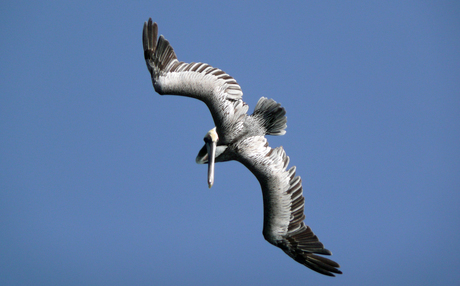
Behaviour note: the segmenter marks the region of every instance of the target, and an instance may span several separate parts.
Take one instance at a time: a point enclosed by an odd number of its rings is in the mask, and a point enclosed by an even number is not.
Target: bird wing
[[[242,100],[242,91],[235,79],[219,69],[204,63],[186,63],[178,61],[176,54],[168,41],[162,36],[158,37],[158,27],[156,23],[152,23],[151,17],[149,21],[144,23],[143,34],[143,40],[144,56],[146,61],[147,67],[151,74],[152,82],[155,89],[160,95],[180,95],[195,98],[204,102],[208,107],[212,115],[219,136],[219,141],[222,143],[230,142],[237,132],[242,129],[244,120],[248,107]]]
[[[304,199],[302,192],[301,178],[295,175],[295,166],[286,171],[289,159],[282,147],[270,148],[265,137],[261,136],[253,136],[245,139],[238,143],[236,148],[237,160],[247,167],[257,178],[262,188],[264,208],[264,219],[263,234],[266,240],[281,249],[295,260],[313,270],[325,275],[332,276],[343,273],[338,269],[339,263],[315,254],[331,255],[330,251],[326,249],[309,227],[304,222]]]

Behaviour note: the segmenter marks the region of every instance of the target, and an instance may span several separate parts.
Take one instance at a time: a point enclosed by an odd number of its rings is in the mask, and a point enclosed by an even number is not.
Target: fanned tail
[[[261,97],[256,105],[253,115],[255,117],[261,122],[261,126],[265,127],[267,135],[273,135],[278,136],[286,134],[287,123],[286,112],[284,108],[278,103],[272,99],[268,99],[264,97]]]

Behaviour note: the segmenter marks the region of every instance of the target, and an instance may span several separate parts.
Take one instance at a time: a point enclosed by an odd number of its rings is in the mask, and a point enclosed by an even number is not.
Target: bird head
[[[196,163],[200,164],[204,164],[208,163],[208,185],[210,189],[214,182],[214,167],[217,157],[223,153],[228,146],[223,145],[217,146],[219,138],[215,127],[206,133],[204,139],[205,145],[201,149],[198,154],[196,158]]]

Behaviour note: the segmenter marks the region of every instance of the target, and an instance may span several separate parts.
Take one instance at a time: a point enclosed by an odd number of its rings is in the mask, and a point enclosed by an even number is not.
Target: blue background
[[[425,285],[456,285],[460,280],[460,16],[460,6],[458,1],[229,1],[4,1],[0,6],[0,285]],[[195,157],[203,143],[202,138],[214,123],[204,103],[188,98],[156,95],[143,59],[141,36],[143,24],[150,17],[159,24],[159,31],[170,41],[181,61],[202,61],[222,69],[238,80],[251,111],[261,96],[273,98],[286,108],[288,119],[287,135],[269,138],[271,147],[283,146],[303,180],[306,221],[342,267],[344,274],[336,278],[324,277],[299,264],[262,239],[262,199],[259,184],[253,175],[237,162],[217,164],[215,186],[207,189],[206,166],[195,165]]]

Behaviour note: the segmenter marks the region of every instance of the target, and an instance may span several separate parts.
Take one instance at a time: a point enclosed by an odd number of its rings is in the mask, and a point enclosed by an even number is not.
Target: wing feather
[[[216,126],[220,142],[223,144],[232,140],[243,127],[244,118],[248,108],[242,100],[243,93],[239,85],[234,78],[223,71],[207,64],[198,62],[186,63],[178,61],[176,54],[168,41],[162,36],[158,37],[158,25],[150,20],[144,23],[143,34],[143,41],[144,55],[148,70],[150,71],[153,85],[156,91],[162,95],[178,95],[190,97],[198,99],[204,102],[209,108]]]
[[[329,259],[317,255],[315,254],[331,255],[330,251],[326,249],[309,227],[304,222],[304,201],[301,178],[295,175],[296,167],[291,167],[288,171],[286,168],[289,162],[289,158],[281,146],[274,149],[269,147],[266,138],[262,136],[256,136],[245,139],[238,143],[237,152],[239,161],[245,165],[257,178],[262,188],[264,205],[264,227],[263,232],[265,239],[282,250],[296,261],[319,273],[330,276],[341,273],[339,264]]]

